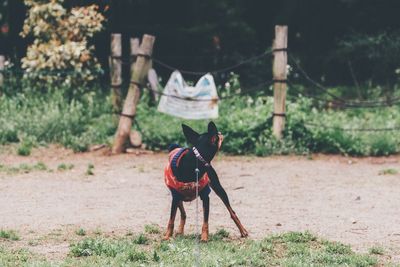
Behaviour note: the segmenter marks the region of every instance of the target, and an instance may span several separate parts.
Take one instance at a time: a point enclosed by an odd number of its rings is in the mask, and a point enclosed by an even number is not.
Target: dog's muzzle
[[[218,139],[219,137],[218,146],[218,150],[220,150],[220,148],[221,148],[224,137],[223,136],[220,131],[219,133],[218,131]]]

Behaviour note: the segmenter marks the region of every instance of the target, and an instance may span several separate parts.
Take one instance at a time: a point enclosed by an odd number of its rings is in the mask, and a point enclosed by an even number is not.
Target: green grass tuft
[[[385,253],[385,249],[383,247],[375,246],[373,248],[372,246],[369,250],[370,255],[371,254],[378,255],[384,255]]]
[[[134,238],[133,241],[134,244],[143,245],[148,243],[149,241],[149,240],[146,236],[145,234],[140,234]]]
[[[160,233],[160,229],[158,225],[154,224],[149,224],[151,225],[145,225],[144,229],[145,233],[150,234],[158,234]]]
[[[11,241],[16,241],[20,239],[18,235],[15,231],[11,230],[0,230],[0,238],[4,239],[13,240]]]
[[[47,166],[42,162],[37,162],[36,164],[32,165],[24,163],[19,164],[21,165],[15,166],[11,166],[1,165],[0,163],[0,172],[5,172],[8,174],[31,173],[29,172],[36,171],[47,171],[49,170]]]
[[[398,174],[398,171],[396,169],[388,168],[390,169],[385,169],[380,171],[379,174],[380,175],[393,175]]]
[[[82,228],[81,228],[77,230],[76,229],[75,233],[80,236],[85,236],[86,235],[86,231]]]
[[[74,165],[72,164],[68,164],[62,163],[58,165],[57,170],[59,171],[63,171],[70,170],[74,168]]]
[[[87,175],[94,175],[94,170],[93,172],[94,168],[94,165],[91,163],[89,163],[87,167],[87,169],[85,173]]]

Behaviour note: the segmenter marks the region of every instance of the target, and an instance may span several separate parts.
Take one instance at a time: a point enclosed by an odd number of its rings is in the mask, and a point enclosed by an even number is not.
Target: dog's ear
[[[214,122],[212,121],[210,121],[208,125],[208,133],[212,135],[217,135],[218,133],[218,131],[216,126]]]
[[[200,135],[190,127],[184,124],[182,124],[182,129],[186,139],[190,144],[195,144],[198,139]]]

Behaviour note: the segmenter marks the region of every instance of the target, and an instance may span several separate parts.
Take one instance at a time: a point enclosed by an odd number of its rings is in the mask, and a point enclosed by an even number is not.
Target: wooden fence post
[[[130,50],[131,58],[131,62],[135,62],[136,60],[136,56],[138,55],[140,47],[140,42],[139,38],[130,38],[130,46],[131,52]]]
[[[121,41],[122,37],[120,33],[115,33],[111,35],[111,56],[109,60],[111,80],[112,94],[112,101],[113,109],[114,113],[119,114],[122,109],[122,88],[121,90],[122,84],[122,43]]]
[[[123,110],[121,115],[112,150],[112,154],[122,153],[124,150],[124,146],[129,136],[132,125],[132,121],[135,117],[136,113],[136,107],[140,97],[140,85],[144,83],[144,79],[147,74],[148,66],[152,53],[155,37],[150,35],[145,34],[142,40],[136,62],[131,67],[131,80],[126,99],[124,103]]]
[[[5,68],[5,57],[4,55],[0,55],[0,88],[1,89],[2,85],[3,87],[4,81],[4,77],[3,72]],[[0,89],[0,91],[0,97],[2,93],[1,91]]]
[[[273,125],[273,132],[274,136],[278,139],[282,139],[282,133],[284,129],[285,125],[286,103],[285,105],[286,98],[287,80],[287,52],[288,30],[287,26],[276,25],[275,28],[275,39],[273,45],[274,55],[273,68],[274,90],[274,102]]]

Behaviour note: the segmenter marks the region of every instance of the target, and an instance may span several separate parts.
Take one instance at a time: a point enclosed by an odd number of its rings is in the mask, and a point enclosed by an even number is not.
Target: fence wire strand
[[[319,90],[332,97],[334,100],[323,100],[321,101],[341,103],[341,106],[348,108],[366,108],[383,107],[387,107],[395,105],[400,104],[400,96],[393,99],[387,100],[389,99],[369,100],[351,100],[345,99],[329,92],[329,89],[322,85],[318,82],[311,78],[292,55],[289,55],[289,60],[295,67],[302,76],[311,84],[315,86]],[[308,96],[317,99],[317,97],[313,95]]]
[[[179,99],[187,101],[198,102],[210,102],[217,101],[217,102],[221,100],[231,98],[239,95],[243,95],[252,92],[256,91],[260,91],[260,88],[269,86],[273,84],[273,80],[269,80],[256,85],[249,88],[245,88],[244,90],[240,90],[239,92],[232,93],[228,95],[214,98],[204,99],[199,99],[187,97],[183,97],[175,95],[167,94],[160,91],[155,90],[147,86],[143,86],[144,89],[154,93],[158,95],[163,96]],[[266,89],[261,89],[264,90]]]
[[[197,75],[203,75],[209,73],[216,74],[220,73],[224,73],[235,69],[243,65],[257,60],[264,57],[272,54],[274,50],[269,50],[257,55],[249,58],[232,65],[223,68],[211,70],[212,71],[200,71],[186,70],[173,66],[158,59],[153,57],[152,58],[153,61],[163,67],[172,71],[178,70],[182,73],[184,74]]]
[[[304,122],[304,124],[307,128],[307,126],[312,127],[316,127],[328,129],[338,130],[342,131],[346,131],[353,132],[351,131],[358,132],[383,132],[396,131],[400,131],[400,126],[398,127],[378,128],[345,128],[333,126],[329,126],[315,123],[311,122]]]

